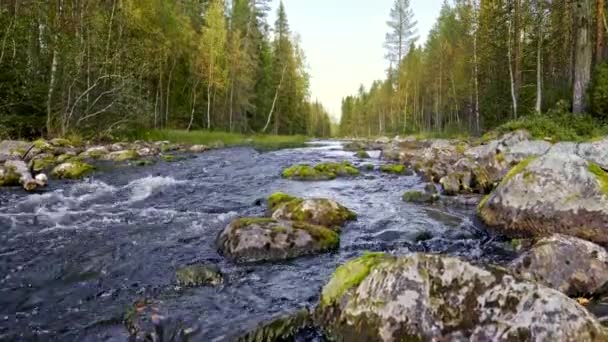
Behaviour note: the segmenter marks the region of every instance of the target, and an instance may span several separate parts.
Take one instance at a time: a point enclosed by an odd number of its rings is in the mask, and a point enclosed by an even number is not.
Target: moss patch
[[[304,164],[295,165],[284,170],[281,175],[285,178],[300,180],[329,180],[334,179],[337,177],[342,177],[355,176],[359,175],[359,170],[357,169],[351,164],[347,162],[341,163],[324,163],[318,164],[312,167],[310,165]]]
[[[8,167],[4,169],[5,170],[0,169],[0,186],[18,186],[20,183],[20,176],[13,167]]]
[[[216,286],[223,283],[223,277],[219,269],[215,266],[198,264],[199,265],[192,265],[180,268],[176,272],[176,280],[179,285],[189,287],[193,287],[207,285]]]
[[[287,202],[290,202],[297,199],[296,197],[287,194],[282,192],[277,192],[273,194],[268,198],[268,208],[270,212],[274,212],[278,207],[280,205]]]
[[[356,157],[362,159],[366,159],[370,158],[370,155],[364,150],[359,150],[361,151],[357,151],[355,154]]]
[[[33,160],[31,166],[34,172],[40,172],[44,170],[48,169],[52,167],[57,163],[55,162],[60,162],[58,157],[57,161],[53,156],[49,155],[42,158],[37,159]]]
[[[608,173],[604,170],[597,164],[590,162],[588,166],[588,170],[595,175],[600,185],[600,187],[604,195],[608,196]]]
[[[327,250],[339,248],[340,239],[338,234],[330,229],[322,226],[318,226],[309,224],[304,222],[293,222],[292,225],[294,229],[303,230],[309,233],[314,240],[319,243],[320,248]]]
[[[415,203],[431,203],[435,201],[437,199],[437,195],[420,191],[412,190],[413,191],[408,191],[404,193],[402,198],[404,202]]]
[[[530,157],[525,159],[515,166],[507,173],[502,182],[502,184],[505,184],[514,177],[519,174],[522,173],[529,164],[537,158],[535,157]]]
[[[70,163],[65,163],[58,166],[51,173],[53,177],[63,179],[77,179],[81,178],[87,174],[94,170],[94,167],[88,164],[81,162],[68,162]]]
[[[126,151],[122,151],[111,154],[111,160],[118,162],[120,162],[132,160],[139,158],[139,154],[136,151],[132,150],[124,150]]]
[[[365,253],[364,255],[356,259],[350,261],[341,266],[336,270],[328,284],[323,289],[321,297],[321,305],[325,306],[329,306],[336,302],[345,293],[350,289],[359,285],[370,273],[373,269],[381,263],[389,260],[393,257],[383,253]]]
[[[400,175],[403,175],[407,173],[406,171],[407,171],[406,167],[403,165],[397,164],[393,164],[395,165],[385,165],[381,166],[380,170],[385,173]]]
[[[248,226],[258,224],[262,224],[277,223],[277,221],[271,218],[241,218],[232,222],[232,227],[235,229],[239,229],[244,228]]]

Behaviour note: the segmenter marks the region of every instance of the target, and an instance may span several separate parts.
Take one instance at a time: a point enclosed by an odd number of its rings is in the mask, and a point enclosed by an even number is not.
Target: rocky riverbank
[[[145,142],[141,141],[106,144],[87,144],[75,143],[65,139],[54,139],[50,140],[38,140],[33,142],[19,141],[0,141],[0,186],[21,186],[27,191],[33,191],[48,184],[49,174],[51,179],[80,179],[95,170],[95,165],[101,163],[122,164],[127,163],[140,166],[149,165],[159,160],[173,161],[179,156],[188,153],[202,153],[212,148],[205,145],[196,145],[174,144],[167,141],[155,142]],[[213,148],[220,148],[223,144],[215,144]]]

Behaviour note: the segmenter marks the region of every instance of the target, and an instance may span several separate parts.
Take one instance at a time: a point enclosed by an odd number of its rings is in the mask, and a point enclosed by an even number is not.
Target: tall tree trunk
[[[280,89],[282,85],[285,73],[286,73],[287,65],[285,65],[282,72],[280,81],[277,87],[273,101],[267,120],[266,124],[261,132],[265,133],[267,130],[270,124],[276,104],[279,94]],[[277,130],[277,127],[275,127],[275,134]]]
[[[540,13],[538,14],[539,16],[537,46],[537,87],[536,102],[535,109],[536,113],[542,113],[542,56],[543,38],[544,38],[543,31],[543,14],[544,16],[543,10],[539,8]]]
[[[585,94],[591,79],[591,67],[593,55],[593,51],[591,35],[591,25],[593,16],[591,0],[581,0],[574,3],[575,11],[575,28],[576,36],[574,66],[573,103],[573,112],[578,114],[585,112],[587,106]]]
[[[193,87],[192,94],[191,112],[190,119],[187,129],[188,132],[191,131],[192,126],[194,121],[194,116],[196,107],[197,95],[197,90],[199,82],[198,78]]]
[[[510,81],[510,87],[511,91],[512,103],[513,115],[516,120],[517,118],[518,108],[516,88],[512,56],[513,55],[512,50],[512,28],[513,24],[512,23],[513,19],[511,18],[508,25],[508,49],[507,47]]]
[[[473,35],[473,46],[474,68],[474,77],[475,99],[475,123],[476,133],[480,133],[480,120],[479,97],[479,73],[477,43],[478,27],[479,27],[477,11],[477,0],[471,0],[470,3],[474,16],[475,29]]]
[[[52,59],[49,84],[47,96],[47,107],[46,105],[47,115],[46,126],[47,136],[50,136],[52,133],[52,104],[56,81],[56,76],[58,65],[58,50],[57,46],[58,42],[55,38],[52,55]]]
[[[173,75],[174,70],[176,66],[177,62],[174,58],[173,60],[172,67],[171,66],[167,83],[166,95],[165,108],[165,114],[164,125],[165,129],[168,125],[168,123],[170,108],[170,92]]]
[[[605,25],[604,19],[605,21],[604,12],[604,0],[596,0],[596,43],[595,50],[596,48],[595,59],[595,63],[598,64],[602,62],[604,58],[604,50],[605,30],[604,23]]]

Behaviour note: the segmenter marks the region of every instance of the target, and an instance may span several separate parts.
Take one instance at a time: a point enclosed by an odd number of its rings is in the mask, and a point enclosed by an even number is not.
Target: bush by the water
[[[528,130],[535,139],[549,139],[553,141],[583,141],[588,140],[608,134],[608,125],[600,120],[589,115],[583,114],[579,115],[570,113],[564,108],[569,105],[562,103],[552,110],[545,114],[531,114],[516,120],[510,121],[500,126],[495,130],[499,133],[506,133],[520,129]],[[486,134],[491,137],[492,132]]]

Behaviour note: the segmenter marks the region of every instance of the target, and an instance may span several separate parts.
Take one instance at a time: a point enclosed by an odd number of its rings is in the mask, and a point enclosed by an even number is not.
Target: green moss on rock
[[[438,198],[437,194],[427,193],[422,191],[412,190],[413,191],[408,191],[404,193],[402,198],[404,202],[415,203],[430,203],[435,202]]]
[[[523,172],[530,163],[536,159],[538,158],[536,157],[530,157],[525,159],[515,166],[509,171],[503,179],[503,184],[507,182],[517,175]]]
[[[300,180],[329,180],[334,179],[337,177],[342,177],[355,176],[359,175],[359,170],[354,167],[353,165],[347,162],[341,163],[321,163],[312,167],[306,164],[301,164],[292,166],[284,170],[281,175],[285,178]]]
[[[198,264],[196,265],[192,265],[179,268],[176,272],[176,278],[178,285],[188,287],[206,286],[204,285],[216,286],[222,284],[224,280],[221,272],[217,266]]]
[[[8,167],[4,169],[0,169],[0,186],[18,186],[20,183],[20,176],[13,167]]]
[[[375,267],[381,263],[392,259],[392,257],[384,253],[365,253],[364,255],[356,259],[352,260],[337,268],[330,281],[323,289],[321,296],[321,306],[330,306],[338,300],[350,289],[359,285],[370,273]]]
[[[407,174],[407,170],[405,166],[405,165],[398,164],[395,164],[391,165],[385,165],[381,166],[380,170],[385,173],[400,175],[404,175]]]
[[[120,162],[132,160],[139,158],[139,154],[134,150],[123,150],[125,151],[121,151],[110,153],[109,155],[109,159],[116,162]]]
[[[356,157],[362,159],[369,159],[370,157],[370,155],[364,150],[359,150],[361,151],[357,151],[355,154]]]
[[[326,227],[314,225],[303,222],[293,222],[292,225],[294,229],[302,230],[307,231],[314,240],[317,241],[322,249],[327,250],[338,249],[340,242],[340,238],[338,234],[332,230]]]
[[[40,172],[44,170],[48,169],[52,167],[58,162],[62,162],[63,161],[59,161],[59,158],[55,159],[53,155],[48,155],[41,158],[36,159],[32,160],[32,162],[31,167],[34,172]]]
[[[94,167],[89,164],[81,162],[75,161],[73,162],[69,162],[58,165],[52,172],[51,175],[56,178],[63,179],[78,179],[83,177],[94,170]]]
[[[282,192],[277,192],[273,194],[268,198],[268,208],[270,212],[272,212],[277,209],[278,206],[284,203],[289,202],[298,199],[295,197]]]
[[[597,180],[604,195],[608,196],[608,173],[604,170],[597,164],[590,162],[588,166],[588,170],[595,175]]]

